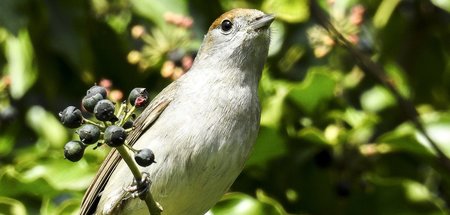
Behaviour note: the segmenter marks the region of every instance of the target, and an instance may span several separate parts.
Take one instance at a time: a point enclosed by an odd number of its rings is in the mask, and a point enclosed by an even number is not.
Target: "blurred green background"
[[[338,214],[448,214],[450,202],[450,170],[442,166],[430,145],[408,120],[392,94],[375,79],[356,66],[353,57],[335,41],[315,21],[307,0],[223,0],[206,2],[198,0],[64,0],[0,0],[0,214],[76,214],[83,194],[108,149],[88,150],[80,162],[74,163],[64,160],[62,147],[67,141],[77,137],[59,123],[58,112],[70,104],[79,107],[86,90],[95,83],[109,87],[111,100],[121,100],[133,87],[145,87],[154,95],[187,70],[210,23],[223,12],[236,7],[255,8],[278,15],[273,25],[271,50],[260,85],[260,94],[263,111],[259,139],[243,172],[223,199],[212,209],[211,214]],[[336,28],[363,53],[378,63],[385,69],[389,79],[403,95],[413,101],[429,134],[445,153],[450,157],[450,0],[323,0],[318,2],[331,17]]]

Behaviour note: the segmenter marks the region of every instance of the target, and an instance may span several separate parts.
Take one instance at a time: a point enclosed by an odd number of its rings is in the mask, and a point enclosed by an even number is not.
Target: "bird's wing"
[[[112,174],[117,166],[121,158],[117,150],[113,149],[111,151],[105,159],[85,194],[82,200],[80,214],[83,215],[94,214],[102,192]],[[173,99],[178,83],[174,82],[168,86],[159,94],[152,101],[135,121],[134,123],[135,127],[130,133],[127,138],[127,142],[131,145],[134,144],[145,130],[149,129]]]

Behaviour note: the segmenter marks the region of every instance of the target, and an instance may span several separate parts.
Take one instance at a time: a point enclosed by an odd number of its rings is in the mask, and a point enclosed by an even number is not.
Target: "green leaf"
[[[179,14],[187,15],[188,9],[187,1],[181,0],[166,0],[162,1],[158,0],[131,0],[132,9],[138,14],[149,19],[157,24],[162,29],[165,25],[164,14],[167,12],[171,12]]]
[[[296,86],[289,92],[288,96],[296,105],[307,113],[310,114],[318,110],[319,106],[323,104],[329,100],[334,96],[334,91],[336,86],[336,82],[327,68],[323,67],[317,67],[308,71],[308,73],[304,81]]]
[[[32,179],[24,177],[21,173],[16,170],[14,166],[8,165],[0,169],[0,180],[3,187],[12,187],[15,189],[0,189],[0,195],[11,196],[16,196],[26,194],[31,194],[40,196],[49,195],[54,195],[56,191],[42,178],[34,178]]]
[[[378,121],[374,115],[371,115],[366,112],[357,110],[353,108],[349,107],[350,108],[346,108],[344,115],[343,113],[343,118],[348,124],[354,128],[357,128],[365,126],[369,126],[374,125]]]
[[[283,108],[285,99],[289,92],[290,84],[284,82],[272,80],[266,72],[263,72],[263,76],[260,82],[261,98],[262,113],[261,116],[261,125],[274,128],[277,128],[283,115]]]
[[[450,157],[450,131],[450,121],[444,120],[446,119],[442,119],[436,122],[425,124],[425,128],[427,132],[430,137],[446,155]],[[432,149],[433,148],[429,142],[421,133],[417,132],[416,136],[419,142],[426,147],[430,149]]]
[[[299,133],[299,137],[308,141],[309,142],[321,145],[328,145],[329,143],[329,142],[325,137],[322,131],[314,127],[303,128]]]
[[[256,196],[259,201],[265,203],[274,207],[274,208],[277,212],[277,214],[287,214],[287,213],[284,209],[282,205],[276,199],[272,198],[265,193],[262,189],[258,189],[256,192]]]
[[[15,142],[14,141],[16,137],[17,133],[16,131],[12,129],[8,129],[6,133],[1,135],[0,136],[0,157],[6,157],[5,155],[9,154],[13,148]]]
[[[418,141],[416,137],[414,128],[409,124],[404,124],[393,131],[385,134],[379,137],[376,141],[381,148],[383,152],[405,152],[417,155],[424,156],[433,156],[433,152],[430,147],[425,146]]]
[[[277,131],[276,129],[268,127],[261,127],[259,133],[257,140],[250,157],[245,166],[256,166],[265,167],[268,162],[273,159],[284,155],[287,150],[282,137]]]
[[[231,214],[236,215],[262,215],[260,214],[269,215],[277,215],[282,214],[277,207],[271,204],[261,202],[254,198],[248,195],[241,193],[227,193],[211,210],[212,215],[227,215]]]
[[[0,196],[0,214],[8,214],[21,215],[25,215],[27,214],[25,206],[19,201],[11,198]]]
[[[33,63],[34,57],[34,53],[31,41],[29,34],[27,30],[20,30],[17,36],[9,35],[6,41],[5,48],[5,53],[8,64],[5,68],[11,79],[11,84],[10,88],[11,96],[16,99],[20,99],[28,90],[32,86],[36,80],[37,76],[37,71]]]
[[[389,107],[391,107],[395,105],[396,104],[396,100],[394,96],[385,88],[378,85],[371,88],[371,89],[364,92],[361,97],[361,104],[364,110],[367,110],[373,112],[378,112]]]
[[[291,23],[298,23],[307,21],[309,17],[309,8],[307,0],[264,0],[262,6],[262,10],[276,15],[278,19]]]
[[[410,86],[407,75],[405,73],[401,67],[395,63],[387,63],[385,67],[386,73],[389,79],[389,81],[393,83],[402,96],[409,98],[411,93]]]
[[[31,181],[40,178],[44,179],[54,188],[58,190],[82,190],[86,188],[89,184],[93,178],[94,174],[91,169],[87,163],[82,161],[75,163],[70,162],[64,159],[61,151],[61,159],[56,159],[48,161],[41,161],[40,164],[34,166],[22,175],[23,179]],[[63,170],[71,170],[69,171],[61,171]]]
[[[450,12],[450,0],[431,0],[432,3],[436,6],[448,12],[449,14]]]
[[[377,10],[373,19],[373,23],[376,28],[381,28],[385,27],[395,9],[400,2],[400,0],[383,0],[379,6]]]
[[[286,29],[284,25],[279,21],[275,20],[271,25],[271,29],[272,29],[268,56],[270,57],[275,55],[281,50],[284,40],[286,32]]]
[[[53,146],[62,147],[62,144],[68,139],[67,135],[66,130],[55,116],[39,106],[34,106],[29,109],[26,115],[27,124],[41,137],[45,140],[49,142]]]

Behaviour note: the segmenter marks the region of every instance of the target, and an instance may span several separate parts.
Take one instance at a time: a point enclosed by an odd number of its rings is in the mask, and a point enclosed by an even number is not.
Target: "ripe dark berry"
[[[131,105],[138,107],[142,107],[147,105],[149,100],[148,97],[148,93],[145,88],[134,88],[130,93],[128,99]]]
[[[99,86],[95,85],[97,86],[93,86],[88,90],[87,91],[86,95],[92,95],[97,94],[97,93],[101,95],[103,99],[106,99],[107,97],[107,92],[106,88]]]
[[[97,94],[89,94],[82,99],[82,105],[88,112],[93,113],[95,107],[97,103],[103,99],[105,98],[99,93],[95,93]]]
[[[126,121],[123,126],[124,129],[128,129],[133,127],[134,123],[134,121],[130,119],[131,120]]]
[[[102,99],[104,100],[100,100],[96,105],[94,109],[94,114],[97,119],[101,121],[116,121],[117,119],[117,118],[114,114],[115,107],[113,103],[110,101],[106,99]]]
[[[79,161],[82,157],[84,153],[85,147],[80,141],[70,141],[64,145],[64,157],[69,160],[73,162],[75,162]]]
[[[153,163],[155,163],[155,156],[151,149],[145,148],[140,150],[139,150],[136,152],[135,153],[134,158],[138,165],[145,167],[150,165]]]
[[[91,144],[95,143],[99,140],[100,136],[100,130],[98,126],[90,124],[86,124],[77,130],[77,132],[81,141],[85,144]]]
[[[329,149],[323,149],[317,153],[314,157],[314,160],[317,166],[322,168],[326,168],[331,166],[333,162],[333,155],[331,150]]]
[[[122,127],[114,125],[110,125],[112,126],[107,127],[104,133],[104,139],[106,144],[112,147],[117,147],[123,144],[124,143],[127,136],[127,135],[126,131]]]
[[[59,113],[60,119],[63,125],[69,128],[76,128],[82,125],[83,119],[82,114],[80,110],[73,106],[70,106],[66,108],[61,112]]]

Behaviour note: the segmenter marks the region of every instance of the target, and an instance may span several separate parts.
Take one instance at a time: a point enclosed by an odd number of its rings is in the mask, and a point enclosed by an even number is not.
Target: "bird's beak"
[[[273,21],[275,18],[275,16],[271,14],[266,14],[262,16],[257,18],[254,22],[253,20],[252,26],[254,30],[265,29],[267,29]]]

